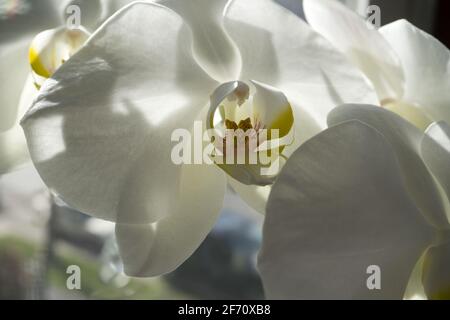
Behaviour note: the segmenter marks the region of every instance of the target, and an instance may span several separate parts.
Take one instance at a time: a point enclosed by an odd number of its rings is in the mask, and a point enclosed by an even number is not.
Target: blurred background
[[[215,227],[193,256],[174,272],[163,277],[148,279],[129,278],[124,275],[114,238],[114,224],[91,218],[68,207],[58,199],[52,198],[34,169],[29,167],[0,177],[0,299],[263,299],[263,291],[256,268],[256,258],[261,241],[262,217],[250,208],[229,188],[222,214]],[[438,38],[450,48],[450,29],[447,17],[450,13],[450,1],[446,0],[339,0],[363,15],[369,3],[380,6],[383,24],[401,18],[405,18]],[[0,29],[6,26],[5,21],[15,15],[29,15],[34,6],[29,5],[40,0],[0,0]],[[69,275],[65,272],[70,265],[80,266],[82,273],[80,290],[68,290],[65,283]],[[302,17],[301,1],[276,0]]]
[[[129,278],[124,275],[114,238],[114,224],[93,218],[69,208],[58,199],[52,199],[35,170],[29,168],[0,177],[0,299],[259,299],[263,298],[262,288],[256,269],[256,257],[261,241],[261,216],[246,205],[230,189],[226,196],[223,211],[215,227],[191,258],[174,272],[163,277],[148,279]],[[81,290],[68,290],[66,286],[67,279],[70,275],[65,272],[70,265],[80,266],[81,272]]]

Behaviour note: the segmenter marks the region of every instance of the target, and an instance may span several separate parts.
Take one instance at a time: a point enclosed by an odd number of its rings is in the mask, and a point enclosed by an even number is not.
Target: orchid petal
[[[73,4],[79,5],[82,11],[81,22],[85,22],[86,19],[93,22],[94,17],[92,13],[94,11],[98,15],[98,10],[93,10],[96,6],[98,1],[94,0],[41,0],[37,2],[30,1],[26,3],[29,7],[18,8],[16,13],[10,13],[7,19],[0,19],[0,69],[2,72],[0,75],[1,111],[0,122],[0,132],[11,128],[16,121],[17,111],[22,90],[28,76],[30,67],[28,61],[28,49],[34,37],[42,31],[62,25],[64,22],[63,18],[68,5]],[[118,10],[118,3],[123,4],[130,2],[129,0],[102,0],[108,2],[108,8],[115,4],[114,9]],[[114,11],[103,8],[106,4],[103,2],[101,12],[105,11],[97,23],[99,23],[105,19]],[[91,26],[90,22],[85,24]]]
[[[426,254],[425,259],[422,279],[426,294],[429,299],[440,300],[450,300],[450,294],[450,240],[440,245],[435,246],[429,249]]]
[[[288,10],[269,0],[235,0],[229,5],[225,19],[225,28],[239,48],[243,66],[240,79],[245,80],[253,79],[271,86],[277,88],[286,95],[293,108],[296,128],[309,126],[317,128],[309,136],[317,133],[326,127],[326,116],[334,107],[343,103],[377,103],[378,98],[362,73],[347,60],[345,56],[332,46],[322,37],[311,29],[305,22]],[[295,148],[303,141],[297,140]],[[315,125],[310,125],[310,118]]]
[[[335,0],[304,0],[304,9],[307,20],[314,29],[325,37],[337,48],[347,55],[350,60],[370,79],[374,86],[378,95],[379,100],[390,99],[397,99],[403,97],[404,85],[404,79],[403,70],[399,58],[389,44],[377,30],[370,28],[364,20],[354,12]]]
[[[432,36],[417,28],[405,20],[399,20],[381,28],[380,31],[400,58],[405,72],[405,78],[406,82],[404,99],[421,107],[436,121],[444,120],[450,123],[450,83],[450,50],[444,45]]]
[[[399,116],[380,107],[364,105],[345,105],[335,109],[330,113],[328,121],[331,126],[351,120],[358,120],[370,126],[380,132],[392,146],[399,162],[402,175],[404,179],[406,187],[410,195],[414,200],[417,206],[428,220],[433,225],[437,228],[441,228],[447,224],[447,220],[444,205],[441,199],[438,187],[422,159],[420,150],[423,133],[411,124]]]
[[[202,68],[213,78],[220,82],[234,81],[238,79],[241,68],[241,59],[238,49],[224,28],[223,23],[223,17],[229,0],[193,0],[189,1],[177,0],[160,0],[159,3],[163,4],[178,13],[188,25],[191,31],[193,39],[192,49],[194,57]]]
[[[266,84],[253,80],[252,83],[256,88],[256,92],[254,96],[253,107],[254,105],[254,114],[258,121],[262,123],[267,130],[279,130],[279,137],[281,138],[286,136],[292,129],[294,122],[293,112],[291,105],[284,94],[279,90]]]
[[[272,299],[401,299],[411,272],[416,262],[432,241],[433,231],[413,202],[406,191],[396,156],[387,140],[375,130],[357,121],[350,121],[329,129],[305,143],[291,156],[274,185],[268,202],[263,232],[263,244],[259,259],[259,269],[262,276],[267,298]],[[378,266],[381,271],[381,286],[379,290],[369,290],[367,269],[372,266]]]
[[[101,2],[101,12],[100,21],[103,22],[119,10],[124,7],[135,1],[136,0],[100,0]],[[91,0],[83,0],[88,2]],[[152,2],[156,2],[154,1],[152,0]]]
[[[266,205],[270,192],[272,186],[265,186],[247,185],[243,184],[232,178],[228,176],[228,182],[232,188],[246,204],[261,214],[265,214]]]
[[[201,110],[206,106],[209,95],[217,84],[200,69],[190,54],[190,38],[178,38],[184,24],[180,17],[165,7],[153,3],[137,2],[126,7],[117,13],[93,35],[83,48],[61,67],[42,87],[38,99],[22,121],[32,159],[45,183],[70,206],[99,218],[126,224],[151,223],[174,212],[177,206],[178,188],[181,168],[171,161],[172,144],[170,137],[174,129],[184,128],[189,130]]]
[[[150,277],[164,274],[173,271],[195,251],[213,227],[222,207],[226,186],[224,175],[214,166],[207,166],[190,165],[184,166],[180,181],[180,198],[178,202],[179,207],[176,213],[153,224],[147,225],[130,225],[116,224],[116,235],[126,274],[131,276],[142,277]],[[197,181],[193,185],[192,181]]]
[[[17,121],[19,116],[18,111],[22,90],[29,74],[30,70],[27,57],[28,57],[28,49],[31,39],[27,38],[7,45],[1,45],[0,50],[0,73],[0,91],[1,97],[0,120],[0,132],[6,131],[12,128]]]
[[[428,167],[439,182],[443,189],[447,199],[447,201],[450,200],[450,126],[444,122],[439,122],[433,124],[428,128],[424,137],[423,138],[421,146],[422,156]],[[450,219],[449,215],[448,219]]]

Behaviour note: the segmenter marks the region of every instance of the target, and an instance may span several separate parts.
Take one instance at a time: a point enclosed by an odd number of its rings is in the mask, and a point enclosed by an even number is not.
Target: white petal
[[[416,264],[412,272],[407,286],[405,292],[403,299],[406,300],[426,300],[427,298],[423,285],[422,280],[422,275],[424,259],[426,255],[425,251]]]
[[[403,94],[404,79],[403,72],[400,62],[396,54],[383,37],[377,30],[370,29],[364,20],[354,12],[347,8],[342,4],[334,0],[304,0],[304,9],[306,17],[312,27],[348,56],[350,60],[358,66],[372,82],[375,87],[377,93],[380,101],[389,98],[401,98]]]
[[[448,200],[450,200],[450,127],[446,122],[433,123],[429,128],[428,128],[424,137],[423,138],[421,148],[423,158],[428,167],[434,175],[437,180],[438,180],[444,191]],[[449,220],[450,216],[448,216]]]
[[[224,126],[223,122],[227,119],[233,121],[237,121],[241,120],[236,117],[236,109],[240,109],[249,98],[250,92],[250,88],[246,83],[238,81],[230,81],[222,84],[215,89],[210,98],[210,105],[207,116],[208,121],[207,126],[208,129],[212,129],[219,124]],[[220,116],[218,119],[216,116],[219,111]]]
[[[351,120],[358,120],[370,126],[380,132],[392,146],[399,162],[401,171],[408,191],[417,206],[435,228],[440,228],[447,222],[444,206],[437,186],[431,174],[422,159],[420,150],[423,133],[411,124],[399,116],[380,107],[364,105],[346,105],[335,109],[330,113],[328,121],[330,126],[345,122]]]
[[[284,93],[294,108],[296,126],[310,126],[302,115],[306,113],[313,122],[315,127],[326,128],[326,115],[334,107],[343,103],[377,103],[378,99],[372,88],[360,71],[349,62],[346,57],[315,32],[302,20],[289,11],[269,0],[235,0],[230,5],[226,14],[225,26],[230,35],[239,47],[243,63],[243,68],[240,78],[244,81],[251,79],[276,87]]]
[[[434,121],[444,120],[450,123],[450,92],[448,89],[450,86],[450,50],[432,36],[417,28],[405,20],[400,20],[381,28],[380,31],[390,44],[399,56],[405,72],[405,99],[420,106],[431,116]]]
[[[129,4],[135,0],[101,0],[102,12],[102,18],[103,20],[114,14],[116,12],[125,6]],[[151,0],[152,2],[156,2],[157,1]],[[89,0],[84,0],[87,1],[91,1]]]
[[[242,80],[254,79],[280,89],[291,103],[294,114],[295,136],[294,142],[283,151],[283,155],[288,156],[304,142],[327,127],[326,116],[333,108],[345,102],[379,103],[375,92],[362,73],[348,61],[346,57],[315,32],[302,20],[287,10],[270,1],[262,0],[235,0],[230,5],[226,14],[225,27],[239,48],[243,63],[243,69],[240,76]],[[265,206],[267,188],[254,186],[236,185],[235,189],[249,205],[261,212]]]
[[[427,252],[425,258],[422,281],[428,298],[438,300],[449,300],[450,298],[450,240],[445,243],[431,248]]]
[[[158,276],[173,271],[191,255],[203,241],[214,225],[222,207],[226,186],[224,175],[214,166],[202,166],[188,165],[183,167],[180,186],[181,192],[178,201],[179,208],[176,213],[151,225],[130,225],[116,224],[116,235],[126,274],[131,276],[144,277]]]
[[[176,210],[176,203],[172,200],[177,197],[180,168],[171,161],[172,144],[170,137],[175,128],[191,128],[198,114],[207,103],[209,95],[217,84],[213,81],[197,66],[189,52],[190,38],[178,38],[184,23],[180,17],[165,7],[149,3],[134,3],[116,14],[92,36],[86,45],[57,71],[52,78],[46,81],[35,104],[25,117],[22,124],[25,130],[32,159],[46,184],[70,206],[99,218],[124,223],[151,223]]]
[[[259,259],[259,266],[268,298],[335,299],[359,299],[363,298],[380,299],[402,298],[410,273],[420,256],[431,242],[432,236],[431,229],[406,192],[396,157],[389,143],[375,130],[357,121],[351,121],[331,128],[305,143],[291,156],[273,187],[268,203],[263,233],[263,244]],[[367,286],[367,268],[373,265],[379,266],[381,270],[381,290],[369,290]]]
[[[224,82],[237,80],[241,69],[241,60],[238,48],[229,36],[223,26],[223,16],[229,0],[192,0],[188,1],[180,0],[159,0],[160,3],[172,9],[180,15],[188,25],[192,33],[193,39],[192,50],[197,61],[208,74],[219,82]]]

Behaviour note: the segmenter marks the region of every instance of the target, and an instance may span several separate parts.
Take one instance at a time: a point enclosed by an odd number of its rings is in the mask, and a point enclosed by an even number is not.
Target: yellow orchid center
[[[35,85],[39,89],[46,79],[50,78],[59,68],[63,64],[73,55],[78,51],[89,37],[89,33],[83,29],[68,29],[64,27],[47,30],[40,33],[33,39],[29,49],[29,62],[31,67]]]
[[[222,141],[222,145],[220,148],[222,154],[225,159],[230,145],[233,153],[234,161],[237,162],[239,158],[239,152],[244,152],[241,154],[245,155],[244,164],[250,164],[250,153],[255,151],[263,142],[267,140],[267,137],[263,137],[262,133],[265,128],[257,120],[254,125],[249,117],[245,119],[241,120],[237,123],[231,120],[225,119],[225,126],[227,131]],[[272,151],[268,150],[268,154]]]
[[[215,147],[214,151],[209,155],[215,164],[236,180],[248,185],[267,185],[272,183],[280,168],[280,160],[284,147],[292,142],[294,118],[291,106],[284,94],[277,89],[253,80],[255,90],[251,90],[248,85],[239,81],[224,84],[216,89],[211,98],[211,105],[208,117],[208,129],[213,130],[211,140]]]

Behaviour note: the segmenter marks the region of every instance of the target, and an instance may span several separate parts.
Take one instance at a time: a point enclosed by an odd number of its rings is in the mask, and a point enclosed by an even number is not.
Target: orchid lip
[[[292,134],[293,122],[292,109],[287,99],[281,91],[267,85],[252,80],[255,90],[242,81],[234,81],[223,84],[217,88],[211,97],[211,103],[207,118],[207,129],[215,134],[210,135],[211,141],[215,146],[214,152],[210,155],[216,165],[217,165],[229,175],[242,183],[249,185],[271,185],[278,173],[284,147],[292,142]]]

